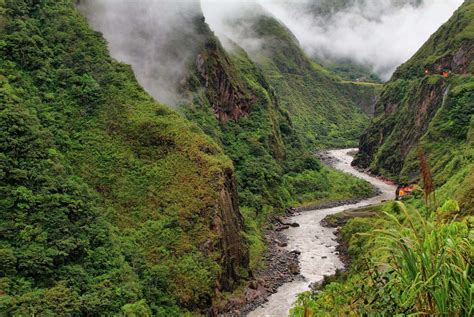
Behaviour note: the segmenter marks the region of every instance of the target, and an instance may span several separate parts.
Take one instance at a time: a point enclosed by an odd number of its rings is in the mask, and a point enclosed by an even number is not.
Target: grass
[[[430,215],[427,219],[416,210],[409,212],[404,204],[398,203],[402,215],[405,219],[405,223],[401,223],[395,215],[387,214],[389,220],[387,229],[379,231],[379,238],[385,250],[391,254],[391,258],[388,262],[389,269],[393,270],[395,277],[389,282],[401,289],[399,307],[408,307],[412,306],[414,311],[426,315],[444,315],[471,316],[474,312],[474,290],[472,286],[474,281],[472,269],[472,237],[469,237],[469,225],[467,221],[461,222],[454,220],[452,216],[446,219],[446,214],[459,212],[459,207],[455,201],[449,200],[434,215]]]
[[[383,211],[371,218],[355,218],[342,228],[342,237],[348,244],[348,252],[353,261],[350,271],[328,280],[320,292],[301,294],[290,315],[294,317],[311,316],[345,315],[428,315],[471,316],[474,308],[473,288],[474,276],[472,269],[473,217],[455,218],[462,213],[455,201],[449,200],[440,208],[435,211],[428,211],[416,197],[404,204],[399,202],[385,204]]]

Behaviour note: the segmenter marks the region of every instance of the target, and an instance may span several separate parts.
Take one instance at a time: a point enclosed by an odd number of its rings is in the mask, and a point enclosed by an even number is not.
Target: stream
[[[356,208],[377,204],[385,200],[391,200],[395,198],[396,186],[361,172],[350,165],[353,157],[347,154],[358,149],[339,149],[328,151],[328,154],[336,160],[332,167],[368,181],[381,191],[379,195],[354,204],[348,204],[336,207],[303,212],[290,218],[291,222],[297,222],[301,227],[290,228],[284,232],[288,239],[287,250],[298,250],[302,253],[299,258],[302,278],[285,284],[278,288],[277,292],[269,297],[267,302],[247,315],[249,317],[281,317],[288,316],[289,312],[299,293],[310,290],[310,284],[321,281],[324,275],[333,275],[337,269],[342,269],[344,266],[336,252],[337,243],[335,234],[337,230],[333,228],[325,228],[319,222],[328,215]]]

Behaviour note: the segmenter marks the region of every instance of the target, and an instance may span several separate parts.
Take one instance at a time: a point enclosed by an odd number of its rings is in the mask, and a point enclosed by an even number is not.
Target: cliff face
[[[417,167],[417,152],[420,145],[425,149],[430,161],[436,183],[440,186],[448,182],[450,177],[462,170],[469,175],[469,167],[472,162],[472,116],[474,112],[473,90],[474,78],[474,37],[472,32],[474,25],[474,2],[469,0],[462,5],[448,22],[439,29],[409,61],[399,67],[391,79],[385,86],[376,107],[375,118],[370,127],[360,139],[360,151],[353,163],[404,183],[418,180],[419,171]]]
[[[231,291],[237,286],[242,277],[241,270],[249,267],[249,253],[242,235],[244,228],[244,223],[239,209],[237,187],[232,169],[226,170],[226,179],[219,195],[219,214],[214,218],[213,225],[213,229],[219,235],[218,245],[218,249],[221,256],[220,261],[223,270],[219,277],[219,290],[226,291]]]
[[[256,97],[251,94],[236,77],[236,72],[227,56],[214,40],[209,40],[206,44],[206,48],[196,57],[196,69],[202,85],[206,92],[206,96],[210,102],[217,119],[221,122],[226,122],[229,120],[239,120],[240,118],[248,116],[251,106],[255,101]],[[233,69],[234,74],[231,73]]]
[[[236,45],[230,54],[222,46],[203,19],[196,19],[194,27],[198,32],[198,36],[202,41],[196,50],[196,58],[190,60],[188,76],[181,86],[181,94],[186,101],[181,104],[187,117],[200,125],[203,130],[221,144],[236,166],[241,203],[246,206],[256,206],[260,208],[265,204],[282,209],[286,203],[277,195],[280,184],[271,179],[270,174],[284,174],[284,166],[288,151],[292,147],[296,156],[303,151],[291,128],[292,123],[288,115],[281,109],[275,96],[267,81],[244,51]],[[280,131],[283,124],[286,128],[287,137]],[[258,161],[269,168],[256,166]],[[291,139],[295,142],[291,145],[287,142]]]
[[[373,172],[396,178],[403,168],[405,158],[412,150],[416,148],[420,139],[426,132],[431,121],[442,103],[443,97],[447,90],[448,82],[438,78],[434,84],[427,79],[418,83],[405,84],[397,89],[395,98],[392,94],[393,90],[383,92],[377,105],[377,111],[383,114],[377,113],[373,125],[361,136],[359,151],[354,164],[367,169],[375,159],[378,163]]]

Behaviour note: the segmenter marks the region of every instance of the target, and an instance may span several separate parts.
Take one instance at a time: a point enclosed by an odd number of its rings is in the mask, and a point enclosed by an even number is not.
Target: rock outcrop
[[[234,70],[232,75],[232,66],[227,56],[218,48],[218,44],[215,41],[209,40],[204,50],[196,57],[196,67],[199,75],[201,83],[206,89],[206,96],[210,102],[217,119],[221,122],[226,122],[230,120],[237,120],[248,115],[251,106],[256,98],[250,94],[242,84],[236,78],[236,71]]]
[[[217,246],[221,255],[220,262],[222,269],[219,279],[220,291],[230,291],[235,287],[242,277],[241,270],[248,270],[249,264],[249,255],[247,246],[242,236],[244,229],[244,223],[239,208],[237,197],[237,189],[235,179],[232,168],[225,171],[225,181],[221,189],[219,197],[219,212],[215,217],[213,223],[213,230],[219,237]]]

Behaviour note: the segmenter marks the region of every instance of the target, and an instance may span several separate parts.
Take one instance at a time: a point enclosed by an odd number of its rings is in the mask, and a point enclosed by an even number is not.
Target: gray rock
[[[290,263],[288,267],[288,269],[291,274],[296,275],[300,273],[300,269],[298,265],[295,263]]]

